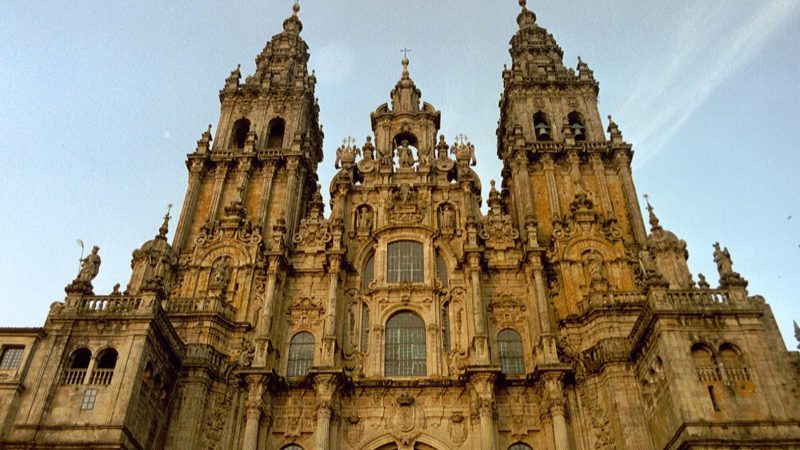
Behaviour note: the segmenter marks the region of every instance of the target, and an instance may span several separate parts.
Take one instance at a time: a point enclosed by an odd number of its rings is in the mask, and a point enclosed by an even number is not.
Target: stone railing
[[[610,309],[616,309],[641,306],[646,304],[647,296],[640,292],[629,292],[623,291],[621,292],[595,292],[590,294],[587,301],[578,304],[579,314],[582,316],[595,310]]]
[[[213,346],[206,344],[188,344],[185,349],[183,365],[186,366],[204,366],[219,371],[223,365],[227,362],[228,358],[223,354],[216,350]]]
[[[86,377],[87,369],[66,369],[63,374],[62,383],[60,384],[67,385],[78,385],[83,384],[85,377]]]
[[[217,298],[178,298],[163,302],[162,306],[167,314],[172,315],[187,315],[210,314],[217,314],[227,319],[232,320],[234,311],[224,302]]]
[[[626,338],[620,337],[618,338],[609,338],[600,340],[596,345],[583,352],[583,360],[587,370],[591,372],[595,372],[599,370],[606,364],[616,362],[630,362],[630,343]]]
[[[138,309],[142,306],[143,302],[142,298],[138,297],[108,296],[93,296],[89,297],[82,297],[77,303],[77,310],[83,312],[112,313],[122,313],[134,311]]]
[[[727,380],[733,382],[738,382],[751,381],[750,373],[748,367],[744,366],[725,366],[724,370]]]
[[[90,378],[89,384],[96,385],[109,385],[113,376],[114,369],[101,369],[95,368],[92,372]]]
[[[730,304],[730,292],[723,290],[716,290],[705,289],[701,290],[667,291],[663,299],[673,308],[678,309],[691,308],[699,306],[715,308],[716,307],[724,307]]]
[[[697,366],[696,369],[699,381],[704,382],[708,382],[717,381],[721,380],[720,374],[718,368],[714,365],[703,365],[701,366]]]

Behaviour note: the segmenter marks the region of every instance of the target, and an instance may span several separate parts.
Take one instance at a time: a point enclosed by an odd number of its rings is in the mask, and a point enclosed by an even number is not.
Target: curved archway
[[[310,333],[306,331],[302,331],[295,334],[291,340],[289,346],[286,377],[303,377],[307,375],[313,363],[314,345],[314,336]]]
[[[283,118],[277,117],[269,121],[267,135],[267,149],[275,149],[282,148],[284,139],[285,129],[285,122]]]
[[[239,149],[243,149],[248,134],[250,130],[251,124],[250,120],[246,118],[241,118],[234,122],[232,129],[231,136],[231,145],[229,146]]]

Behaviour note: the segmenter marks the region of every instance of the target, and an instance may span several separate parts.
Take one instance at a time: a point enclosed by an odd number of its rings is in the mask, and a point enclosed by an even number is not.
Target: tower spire
[[[168,226],[170,218],[171,218],[170,213],[173,204],[169,202],[167,212],[163,218],[163,222],[159,229],[159,233],[158,237],[165,239],[169,229]]]
[[[652,206],[649,201],[649,197],[647,194],[643,194],[647,204],[647,208],[649,215],[649,222],[651,226],[651,230],[656,230],[661,228],[659,221],[657,217],[654,212],[654,208]]]

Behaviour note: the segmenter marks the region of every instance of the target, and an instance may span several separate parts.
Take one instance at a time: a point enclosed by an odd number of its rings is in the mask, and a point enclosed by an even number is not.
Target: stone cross
[[[458,134],[454,139],[457,144],[460,145],[465,145],[468,141],[468,137],[462,133],[463,134]]]
[[[343,145],[348,148],[353,146],[356,142],[356,140],[351,136],[347,136],[343,141]]]

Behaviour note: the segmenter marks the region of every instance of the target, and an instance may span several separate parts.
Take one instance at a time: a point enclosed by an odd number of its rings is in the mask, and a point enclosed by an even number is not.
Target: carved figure
[[[381,152],[380,150],[378,151],[380,159],[380,164],[383,166],[393,167],[394,149],[389,147],[388,151]]]
[[[363,205],[358,209],[357,222],[357,227],[359,232],[367,232],[371,231],[373,223],[373,214],[371,209],[368,205]]]
[[[453,209],[450,205],[447,204],[442,207],[441,212],[441,227],[450,229],[455,228],[455,221]]]
[[[219,286],[226,286],[230,278],[230,270],[228,266],[228,262],[223,258],[216,261],[213,265],[211,272],[210,280],[212,285]]]
[[[372,142],[372,137],[367,135],[366,142],[362,148],[363,156],[364,160],[374,160],[374,155],[375,148]]]
[[[411,167],[414,162],[413,154],[411,149],[407,140],[402,140],[401,145],[398,149],[398,153],[399,163],[400,167]]]
[[[417,151],[418,159],[420,164],[422,165],[426,165],[430,164],[431,157],[430,153],[430,149],[426,147],[419,147]]]
[[[713,246],[715,250],[713,256],[720,276],[722,277],[733,274],[732,265],[732,260],[729,252],[727,248],[721,249],[718,241]]]
[[[603,267],[602,258],[595,253],[590,253],[587,259],[587,269],[589,274],[592,281],[599,281],[604,279]]]
[[[446,159],[448,155],[448,151],[449,147],[445,140],[444,135],[440,135],[439,140],[436,146],[437,159]]]
[[[101,259],[98,254],[99,250],[99,246],[94,246],[91,253],[85,258],[81,260],[81,265],[79,273],[76,279],[81,282],[90,283],[96,277],[99,272],[99,268],[101,263]]]

